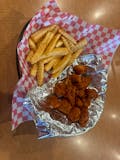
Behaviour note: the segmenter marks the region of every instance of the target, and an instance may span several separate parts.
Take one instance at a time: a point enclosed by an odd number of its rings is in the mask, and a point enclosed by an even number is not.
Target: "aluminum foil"
[[[102,112],[103,112],[104,104],[105,93],[107,88],[107,71],[103,66],[101,57],[98,55],[92,54],[89,54],[81,56],[77,59],[76,59],[72,65],[64,70],[58,78],[54,79],[52,78],[46,83],[41,87],[36,86],[34,87],[28,92],[26,97],[24,101],[24,107],[30,112],[32,116],[39,133],[39,137],[40,139],[50,137],[54,137],[59,136],[59,137],[63,136],[63,137],[79,135],[84,133],[86,132],[95,126],[98,121],[100,117]],[[78,65],[78,64],[82,64],[87,65],[89,69],[88,70],[87,74],[92,76],[93,78],[92,82],[89,88],[92,88],[97,89],[99,95],[97,99],[92,101],[90,106],[89,109],[89,120],[87,124],[84,128],[79,125],[78,123],[74,123],[70,124],[66,116],[58,111],[50,111],[48,106],[46,106],[46,97],[50,94],[52,93],[54,85],[59,81],[63,79],[69,74],[73,73],[73,66]]]

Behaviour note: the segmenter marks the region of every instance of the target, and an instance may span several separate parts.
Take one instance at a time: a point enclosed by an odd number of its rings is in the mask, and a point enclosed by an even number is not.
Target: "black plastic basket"
[[[16,64],[18,76],[19,80],[20,79],[22,75],[20,69],[19,60],[18,60],[17,47],[16,49]],[[17,44],[20,42],[23,36],[23,34],[30,21],[30,19],[24,26],[18,38]]]

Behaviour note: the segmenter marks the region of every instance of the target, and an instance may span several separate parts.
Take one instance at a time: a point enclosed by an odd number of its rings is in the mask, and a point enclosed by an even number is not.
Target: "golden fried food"
[[[66,67],[69,62],[71,58],[71,54],[67,54],[69,55],[64,56],[62,60],[57,64],[55,69],[53,69],[52,74],[56,73],[57,72],[62,69],[62,70]]]
[[[94,89],[87,89],[85,90],[88,97],[88,98],[92,99],[96,99],[98,96],[98,94],[96,90]]]
[[[63,41],[61,39],[57,42],[56,47],[61,47],[63,45]]]
[[[77,44],[76,40],[69,34],[62,29],[59,29],[59,33],[63,35],[66,39],[70,40],[73,44]]]
[[[77,122],[79,120],[81,113],[80,109],[77,107],[73,107],[75,108],[72,108],[68,116],[69,119],[73,122]]]
[[[58,108],[61,104],[58,98],[54,95],[50,96],[47,98],[47,101],[48,105],[49,105],[53,108]]]
[[[68,115],[70,111],[72,108],[71,104],[66,100],[67,99],[62,98],[60,103],[62,104],[58,107],[58,110],[67,115]]]
[[[60,77],[59,76],[62,72],[63,70],[62,69],[57,72],[53,74],[52,75],[53,79],[54,78]]]
[[[31,76],[36,77],[38,65],[36,64],[35,64],[31,67],[30,74]]]
[[[58,97],[62,97],[65,96],[66,92],[66,87],[64,83],[57,83],[54,88],[54,92]]]
[[[76,58],[78,58],[78,57],[83,50],[85,45],[87,44],[87,42],[85,38],[81,40],[78,42],[68,33],[63,29],[59,27],[59,26],[55,24],[56,25],[51,25],[38,30],[34,33],[31,34],[28,40],[30,51],[27,56],[26,61],[30,63],[30,67],[33,66],[35,66],[41,63],[42,64],[44,64],[44,71],[48,72],[48,70],[53,78],[57,78],[67,66],[71,65]],[[38,81],[39,74],[37,74],[36,78],[37,78]],[[39,68],[38,66],[37,71]],[[35,76],[35,71],[34,74]]]
[[[40,62],[38,64],[37,77],[38,84],[40,87],[43,83],[44,75],[44,64]]]
[[[41,62],[45,64],[50,62],[53,58],[52,56],[47,58],[46,58],[42,60],[43,61]]]
[[[30,49],[35,50],[36,50],[36,45],[32,39],[30,37],[29,40],[28,39]]]
[[[83,65],[77,65],[73,67],[73,69],[75,72],[75,73],[79,75],[80,74],[85,74],[87,71],[87,66]]]
[[[61,39],[62,39],[65,46],[71,54],[72,53],[73,53],[71,49],[70,50],[70,46],[68,40],[64,37],[62,35]]]
[[[74,53],[75,52],[80,49],[85,47],[87,45],[87,41],[86,38],[83,38],[75,45],[70,44],[71,49]]]
[[[50,62],[45,65],[45,70],[46,72],[50,71],[53,67],[57,60],[57,57],[56,59],[52,59]]]
[[[46,27],[39,30],[32,34],[31,37],[36,44],[48,31],[51,31],[56,28],[56,25],[52,25],[47,27]]]
[[[73,53],[69,62],[68,65],[71,65],[75,60],[76,59],[78,58],[81,53],[82,53],[83,49],[82,48],[78,50],[74,53]]]
[[[27,62],[31,62],[31,58],[33,57],[34,53],[32,50],[30,50],[26,58],[26,59]]]
[[[68,51],[66,47],[57,47],[59,48],[54,48],[53,50],[46,53],[46,56],[50,56],[59,55],[63,56],[68,54]]]

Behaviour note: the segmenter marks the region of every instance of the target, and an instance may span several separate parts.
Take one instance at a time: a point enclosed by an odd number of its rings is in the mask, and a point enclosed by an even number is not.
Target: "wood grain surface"
[[[26,23],[47,0],[0,0],[0,160],[43,160],[62,160],[74,160],[72,159],[81,160],[120,160],[120,47],[116,52],[111,66],[109,69],[108,83],[108,87],[106,99],[105,104],[105,108],[100,120],[97,124],[95,128],[83,135],[75,137],[69,138],[60,138],[46,139],[38,141],[37,138],[37,132],[33,123],[34,122],[29,122],[25,123],[19,127],[15,133],[11,133],[11,104],[12,94],[16,84],[18,80],[16,65],[16,47],[18,38],[21,30]],[[113,28],[120,29],[120,0],[63,0],[57,0],[58,4],[63,11],[66,11],[76,15],[89,22],[89,23],[98,24]]]

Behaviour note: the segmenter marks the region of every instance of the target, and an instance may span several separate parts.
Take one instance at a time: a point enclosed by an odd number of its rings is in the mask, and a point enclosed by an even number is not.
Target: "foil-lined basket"
[[[105,93],[107,88],[107,71],[104,67],[102,63],[102,59],[101,59],[100,55],[91,54],[81,55],[78,59],[76,59],[72,65],[68,67],[63,71],[59,77],[54,79],[52,78],[46,83],[42,86],[40,87],[36,86],[29,90],[25,99],[23,105],[31,114],[35,123],[36,127],[38,130],[40,139],[45,138],[58,136],[59,137],[65,137],[78,135],[82,134],[86,132],[95,126],[98,121],[100,117],[102,112],[103,112],[104,104]],[[66,116],[58,111],[50,111],[48,106],[46,106],[46,97],[52,93],[53,89],[53,88],[57,82],[65,78],[68,74],[70,75],[73,71],[73,66],[78,65],[78,64],[82,64],[87,65],[89,69],[88,70],[87,74],[91,76],[92,78],[92,82],[89,88],[93,88],[97,90],[99,95],[97,99],[92,101],[90,106],[89,107],[88,112],[89,110],[89,120],[85,128],[81,127],[78,123],[71,123],[71,125],[66,117]]]

